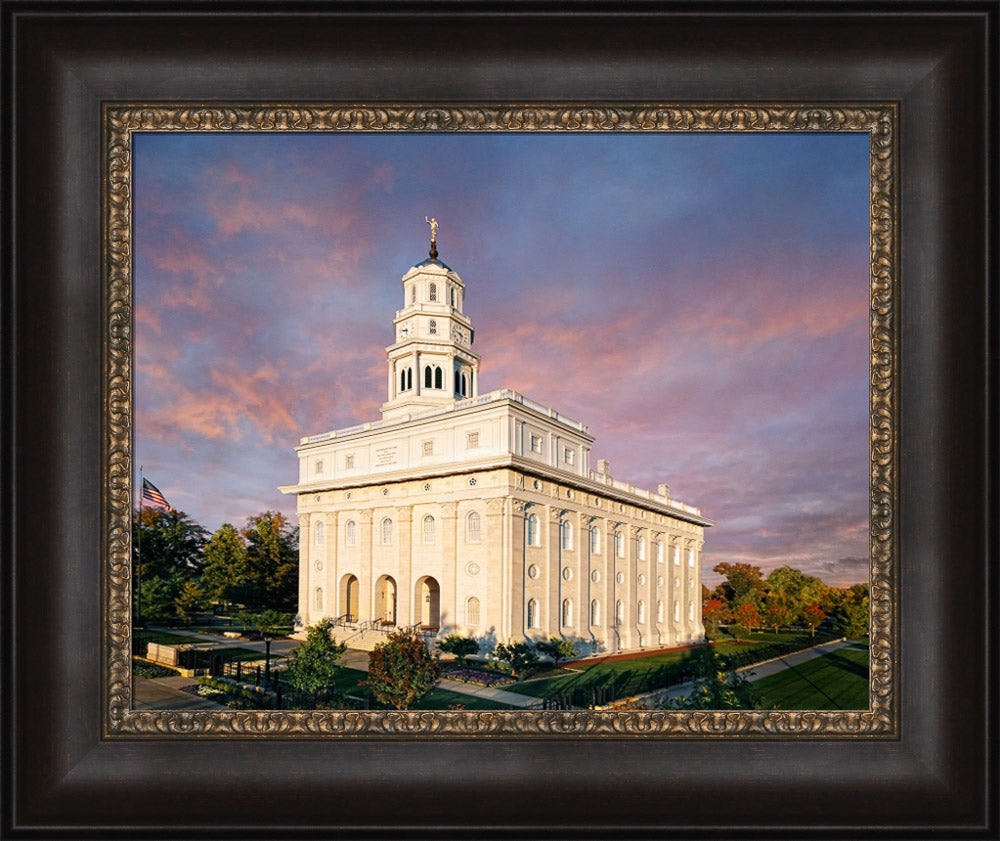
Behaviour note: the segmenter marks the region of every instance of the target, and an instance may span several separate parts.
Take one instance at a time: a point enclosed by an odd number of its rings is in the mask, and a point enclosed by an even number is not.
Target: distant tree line
[[[813,632],[829,618],[838,631],[855,640],[869,633],[869,589],[867,584],[858,584],[845,588],[829,586],[819,579],[788,566],[779,567],[765,577],[760,568],[746,563],[719,563],[712,570],[726,579],[711,591],[703,586],[703,618],[714,630],[724,623],[730,625],[737,634],[750,634],[757,629],[772,628],[777,632],[780,628],[798,625],[807,627]]]
[[[292,527],[281,512],[267,511],[249,518],[241,530],[227,522],[211,534],[181,511],[143,507],[133,521],[133,569],[138,585],[133,612],[140,621],[155,623],[186,619],[219,603],[224,609],[236,604],[254,610],[294,611],[297,607],[298,587],[298,527]]]

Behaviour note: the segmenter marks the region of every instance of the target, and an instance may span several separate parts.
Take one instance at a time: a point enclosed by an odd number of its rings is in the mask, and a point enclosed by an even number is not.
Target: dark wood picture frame
[[[7,837],[529,837],[789,837],[802,834],[851,837],[996,837],[996,579],[996,173],[986,163],[996,157],[997,2],[908,5],[804,3],[785,13],[750,4],[578,4],[462,4],[438,12],[431,4],[242,4],[238,12],[222,3],[64,5],[3,0],[4,351],[4,713],[3,832]],[[898,740],[585,740],[288,741],[279,734],[252,741],[105,739],[102,734],[101,552],[108,520],[102,497],[104,425],[101,266],[101,111],[103,102],[261,101],[562,101],[893,102],[900,113],[899,489],[900,731]]]

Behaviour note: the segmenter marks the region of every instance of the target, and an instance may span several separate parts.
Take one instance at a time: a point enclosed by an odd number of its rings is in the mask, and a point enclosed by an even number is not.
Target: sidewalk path
[[[446,678],[440,678],[437,684],[437,688],[492,701],[502,704],[519,707],[532,707],[540,704],[542,699],[491,687],[478,686]]]
[[[134,682],[134,708],[138,710],[148,709],[169,710],[207,710],[228,709],[225,706],[212,701],[183,691],[180,687],[191,685],[196,679],[180,676],[172,676],[163,678],[141,679],[137,678]]]
[[[850,647],[850,642],[838,641],[798,652],[760,664],[744,667],[736,671],[742,673],[753,672],[745,676],[752,682],[799,665],[813,659],[833,652],[846,647]]]

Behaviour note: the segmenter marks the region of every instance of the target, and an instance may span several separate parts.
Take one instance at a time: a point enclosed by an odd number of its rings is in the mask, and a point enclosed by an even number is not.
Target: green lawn
[[[754,689],[761,698],[764,708],[791,709],[867,709],[869,705],[869,653],[867,648],[850,646],[753,682]]]

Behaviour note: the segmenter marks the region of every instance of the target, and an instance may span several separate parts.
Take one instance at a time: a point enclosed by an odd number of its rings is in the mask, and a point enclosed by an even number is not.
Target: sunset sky
[[[153,133],[136,135],[134,161],[134,251],[136,311],[135,460],[171,503],[210,531],[271,508],[294,517],[295,499],[276,490],[297,480],[298,438],[375,419],[386,396],[386,358],[395,310],[402,307],[401,275],[428,255],[428,215],[439,220],[439,255],[466,283],[465,311],[476,328],[474,349],[482,356],[480,392],[509,387],[586,424],[596,438],[590,464],[607,457],[614,477],[651,490],[666,481],[673,497],[698,507],[718,524],[707,530],[703,558],[706,584],[719,580],[709,571],[718,561],[747,561],[766,571],[789,564],[838,586],[868,580],[868,137],[864,134],[310,134]]]

